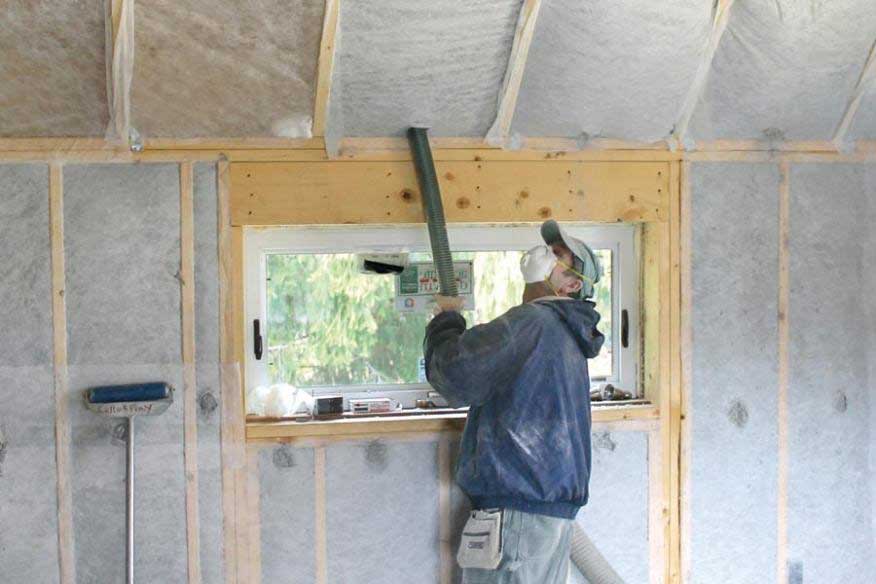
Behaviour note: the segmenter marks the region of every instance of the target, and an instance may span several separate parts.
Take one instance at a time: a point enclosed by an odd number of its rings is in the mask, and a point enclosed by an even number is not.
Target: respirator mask
[[[524,253],[521,259],[521,272],[527,284],[543,282],[547,284],[555,295],[559,295],[557,288],[551,277],[557,265],[561,266],[565,271],[573,274],[583,282],[590,282],[593,286],[593,280],[571,267],[560,261],[548,245],[539,245]]]
[[[524,253],[521,259],[520,268],[525,282],[529,284],[543,282],[549,280],[552,273],[558,262],[557,258],[550,247],[546,245],[539,245]]]

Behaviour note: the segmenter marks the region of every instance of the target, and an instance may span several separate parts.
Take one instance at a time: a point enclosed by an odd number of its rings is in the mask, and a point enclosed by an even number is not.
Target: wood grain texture
[[[180,238],[181,263],[180,274],[183,380],[184,438],[184,452],[186,487],[186,516],[188,584],[198,584],[202,581],[200,561],[200,525],[197,452],[197,380],[195,364],[195,293],[194,270],[194,203],[193,166],[191,162],[185,162],[180,165]]]
[[[63,211],[63,169],[61,163],[50,164],[49,182],[49,200],[51,251],[53,315],[54,386],[55,420],[55,447],[57,482],[59,584],[74,584],[75,580],[71,471],[71,435],[69,409],[68,380],[67,330],[65,288],[64,220]]]
[[[788,495],[789,473],[789,409],[788,398],[790,378],[789,347],[790,338],[789,325],[790,291],[790,246],[789,242],[790,220],[790,165],[786,162],[782,162],[779,167],[780,171],[779,198],[779,230],[778,330],[778,387],[777,406],[778,430],[777,513],[776,517],[777,533],[777,582],[786,582],[788,578]]]
[[[325,135],[331,90],[331,86],[334,67],[334,60],[339,18],[339,10],[340,0],[326,0],[323,21],[322,35],[320,43],[312,132],[313,136],[321,137]]]
[[[314,501],[315,523],[315,543],[314,547],[316,571],[316,584],[328,584],[327,569],[327,533],[326,529],[327,513],[326,488],[326,447],[316,447],[314,454],[315,458],[314,479],[315,497]]]
[[[542,2],[541,0],[525,0],[521,10],[511,50],[505,75],[496,118],[488,133],[488,140],[503,145],[508,139],[525,70],[528,56]]]
[[[495,161],[441,161],[436,163],[447,221],[453,223],[478,222],[538,222],[550,218],[559,220],[617,222],[667,221],[669,217],[669,165],[663,162],[649,163],[534,161],[526,164]],[[233,225],[280,225],[418,223],[424,222],[415,170],[411,164],[403,162],[289,162],[285,163],[232,163],[231,168],[231,210]]]
[[[235,395],[237,391],[236,369],[232,364],[234,357],[233,333],[232,274],[230,205],[229,164],[225,161],[220,161],[217,168],[218,212],[219,282],[221,409],[221,449],[222,465],[224,556],[227,584],[238,584],[238,566],[239,562],[236,484],[238,477],[236,460],[235,427],[237,401]]]
[[[681,167],[680,211],[681,217],[680,252],[681,303],[680,340],[681,378],[681,437],[679,471],[679,497],[680,501],[679,516],[681,536],[679,546],[679,555],[681,582],[688,582],[690,575],[690,534],[691,524],[690,501],[690,483],[692,410],[690,402],[692,378],[692,295],[693,291],[692,280],[693,234],[691,189],[690,178],[691,168],[689,162],[682,162]]]

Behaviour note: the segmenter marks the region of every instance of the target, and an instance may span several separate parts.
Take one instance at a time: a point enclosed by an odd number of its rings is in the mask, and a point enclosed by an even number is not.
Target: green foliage
[[[388,276],[358,274],[354,254],[318,255],[277,255],[267,256],[267,309],[266,354],[271,382],[285,382],[297,386],[417,383],[425,327],[432,315],[421,313],[403,313],[395,310],[395,278]],[[520,252],[471,252],[454,254],[455,259],[474,259],[476,311],[465,315],[470,324],[488,322],[521,301],[524,284],[519,275]],[[603,331],[610,334],[610,259],[606,263],[606,279],[597,288],[597,307],[603,310]],[[431,261],[429,254],[412,254],[411,261]]]

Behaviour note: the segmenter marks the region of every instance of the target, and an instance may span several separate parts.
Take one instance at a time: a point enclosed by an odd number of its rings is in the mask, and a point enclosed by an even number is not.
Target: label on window
[[[440,288],[437,270],[432,262],[410,263],[402,273],[396,277],[396,309],[403,312],[428,312],[434,308],[434,296],[440,293]],[[460,261],[453,264],[459,296],[463,298],[465,310],[474,310],[474,286],[473,261]]]

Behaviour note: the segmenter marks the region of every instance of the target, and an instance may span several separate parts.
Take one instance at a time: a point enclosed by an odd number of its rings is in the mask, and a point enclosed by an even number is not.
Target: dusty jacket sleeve
[[[427,326],[424,349],[427,378],[433,387],[444,396],[453,407],[481,405],[489,399],[495,388],[507,385],[506,381],[515,375],[525,358],[520,358],[523,350],[522,341],[512,333],[513,322],[508,313],[488,323],[466,330],[466,321],[458,312],[445,312],[436,316]]]

